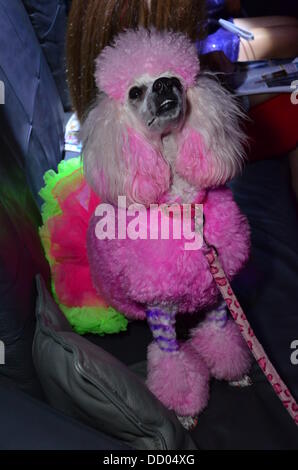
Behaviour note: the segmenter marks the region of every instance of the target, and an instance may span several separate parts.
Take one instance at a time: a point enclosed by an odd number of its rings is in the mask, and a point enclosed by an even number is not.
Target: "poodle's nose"
[[[180,91],[181,91],[181,84],[179,80],[175,77],[171,78],[167,77],[162,77],[158,79],[153,83],[153,85],[152,90],[155,92],[159,95],[167,94],[168,92],[172,92],[174,86],[175,87]]]
[[[181,94],[182,86],[179,80],[175,77],[162,77],[153,82],[152,90],[155,94],[155,102],[157,111],[156,112],[157,116],[173,114],[170,112],[175,111],[178,107],[178,94]]]

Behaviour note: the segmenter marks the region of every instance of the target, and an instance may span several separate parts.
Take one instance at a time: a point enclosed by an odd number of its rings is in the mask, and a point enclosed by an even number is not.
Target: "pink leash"
[[[259,341],[256,337],[235,295],[220,263],[216,249],[214,247],[207,244],[209,251],[205,255],[209,264],[212,275],[222,296],[226,303],[229,310],[248,346],[272,387],[294,421],[298,426],[298,406],[294,398],[288,389],[272,364]]]

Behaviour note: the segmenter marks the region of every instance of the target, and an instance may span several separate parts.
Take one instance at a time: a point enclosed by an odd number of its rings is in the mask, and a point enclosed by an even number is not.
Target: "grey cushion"
[[[49,401],[53,406],[101,431],[122,441],[137,449],[163,450],[170,449],[196,449],[190,436],[182,427],[174,414],[166,409],[149,391],[143,381],[122,363],[107,352],[73,332],[67,321],[49,294],[42,279],[38,276],[37,281],[38,296],[37,305],[37,325],[33,347],[33,359],[45,393]]]

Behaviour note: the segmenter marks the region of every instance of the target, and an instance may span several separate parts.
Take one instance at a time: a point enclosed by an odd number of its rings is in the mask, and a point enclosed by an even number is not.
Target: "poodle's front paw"
[[[251,354],[237,326],[233,320],[229,319],[224,326],[219,326],[214,322],[210,322],[206,321],[193,332],[193,337],[190,344],[193,346],[204,360],[210,371],[211,375],[218,379],[222,379],[232,381],[239,380],[249,371],[252,358]]]
[[[178,415],[185,416],[194,416],[199,412],[207,405],[209,394],[209,373],[208,369],[196,351],[189,344],[184,343],[178,351],[172,352],[167,352],[160,349],[156,342],[152,342],[148,349],[148,374],[147,385],[154,395],[167,407],[174,410]]]

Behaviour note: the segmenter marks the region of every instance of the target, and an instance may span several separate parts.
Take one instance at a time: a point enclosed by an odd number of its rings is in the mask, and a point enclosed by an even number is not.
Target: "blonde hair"
[[[193,41],[204,34],[203,22],[205,1],[200,0],[73,0],[69,19],[67,41],[68,80],[73,106],[81,121],[96,97],[96,86],[94,78],[95,60],[103,48],[120,32],[126,29],[141,26],[146,28],[153,26],[160,30],[166,29],[186,33]]]

